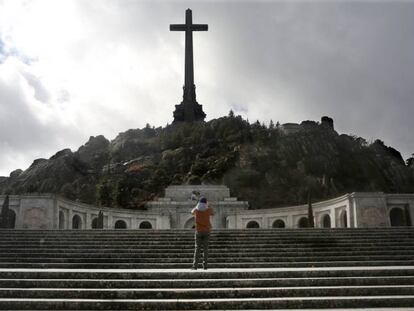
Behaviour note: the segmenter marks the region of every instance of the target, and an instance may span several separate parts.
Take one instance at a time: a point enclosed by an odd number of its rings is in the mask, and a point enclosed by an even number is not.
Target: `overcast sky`
[[[194,23],[207,23],[210,31],[194,33],[195,77],[198,103],[202,104],[208,120],[228,114],[230,109],[251,121],[300,122],[304,120],[319,120],[324,114],[333,117],[337,132],[361,136],[370,141],[379,138],[402,153],[405,159],[413,153],[414,111],[414,1],[224,1],[54,0],[0,0],[0,175],[7,176],[16,168],[26,169],[37,157],[48,158],[59,150],[68,147],[75,150],[92,136],[103,134],[109,139],[130,128],[142,128],[147,123],[157,127],[171,123],[174,105],[181,102],[184,76],[184,33],[169,31],[169,23],[184,23],[185,9],[192,8]]]

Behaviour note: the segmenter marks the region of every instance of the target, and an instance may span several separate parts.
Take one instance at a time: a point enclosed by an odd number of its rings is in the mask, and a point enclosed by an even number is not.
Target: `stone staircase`
[[[227,230],[214,231],[211,236],[209,270],[190,271],[194,245],[193,232],[183,230],[142,230],[38,231],[0,230],[0,310],[210,310],[313,309],[369,308],[379,310],[414,310],[414,229],[407,228],[385,229],[333,229]]]

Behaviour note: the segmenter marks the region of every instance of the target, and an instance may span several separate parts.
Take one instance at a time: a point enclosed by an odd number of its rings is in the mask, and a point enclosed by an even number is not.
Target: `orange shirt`
[[[209,232],[211,228],[210,217],[210,216],[214,215],[214,210],[210,207],[209,207],[204,211],[200,211],[196,209],[194,209],[192,213],[195,217],[196,229],[197,232]]]

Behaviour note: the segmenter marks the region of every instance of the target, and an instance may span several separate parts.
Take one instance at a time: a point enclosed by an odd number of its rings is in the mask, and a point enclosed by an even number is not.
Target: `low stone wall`
[[[308,216],[308,205],[295,206],[280,208],[249,210],[242,213],[235,213],[227,217],[228,228],[242,229],[250,227],[255,228],[295,228],[306,227]],[[315,227],[330,227],[334,228],[339,227],[348,227],[353,226],[350,217],[350,207],[349,194],[331,200],[315,203],[312,206],[314,217]]]
[[[90,229],[95,227],[99,212],[103,212],[103,229],[119,228],[130,229],[191,229],[194,225],[194,219],[190,212],[198,202],[191,199],[191,193],[195,189],[207,197],[216,214],[212,219],[213,228],[220,229],[269,228],[300,228],[306,226],[309,208],[305,205],[256,210],[248,210],[248,202],[231,198],[228,188],[224,186],[174,186],[166,188],[166,193],[172,197],[163,197],[147,204],[147,210],[134,210],[93,206],[66,199],[60,196],[50,194],[10,195],[9,208],[15,215],[15,229]],[[329,200],[312,204],[313,210],[315,227],[322,228],[326,227],[335,228],[410,226],[414,225],[414,194],[354,193]],[[0,207],[3,203],[5,196],[0,196]]]

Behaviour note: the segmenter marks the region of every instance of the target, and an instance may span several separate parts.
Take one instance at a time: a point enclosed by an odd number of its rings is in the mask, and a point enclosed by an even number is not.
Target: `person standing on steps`
[[[210,216],[214,215],[213,209],[209,206],[205,197],[201,197],[198,203],[195,207],[191,212],[195,218],[195,248],[193,264],[192,269],[195,270],[198,268],[198,263],[201,251],[203,251],[203,269],[207,271],[208,259],[208,248],[211,226],[210,220]]]

